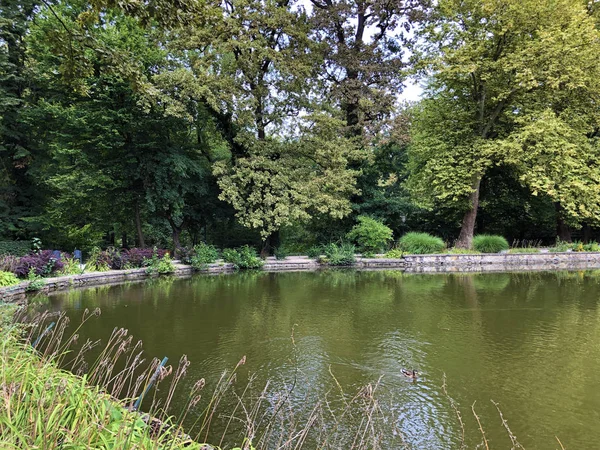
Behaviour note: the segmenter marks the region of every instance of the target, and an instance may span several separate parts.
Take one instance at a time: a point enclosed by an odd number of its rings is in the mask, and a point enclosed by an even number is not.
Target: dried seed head
[[[205,385],[205,380],[206,379],[202,378],[195,383],[192,389],[192,393],[198,392],[198,391],[202,390]]]
[[[198,395],[194,397],[190,403],[190,408],[194,408],[199,402],[201,399],[201,395]]]
[[[246,362],[246,355],[244,355],[240,361],[238,363],[236,367],[236,369],[242,365],[244,365]]]

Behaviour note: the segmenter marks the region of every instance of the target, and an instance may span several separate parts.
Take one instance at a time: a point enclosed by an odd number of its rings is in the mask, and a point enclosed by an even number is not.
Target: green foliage
[[[214,263],[219,257],[219,253],[216,247],[203,242],[194,246],[192,257],[189,258],[191,264],[195,270],[204,270],[210,264]]]
[[[223,259],[227,262],[233,264],[235,269],[245,270],[250,269],[258,269],[262,267],[264,263],[262,259],[258,255],[255,249],[247,245],[234,249],[223,249]]]
[[[530,188],[534,196],[543,194],[565,205],[566,215],[575,222],[588,218],[597,221],[600,186],[598,150],[589,138],[597,123],[596,99],[600,92],[600,63],[596,55],[600,52],[600,33],[584,2],[561,0],[552,2],[512,0],[468,0],[464,1],[444,0],[436,3],[432,22],[423,27],[421,36],[422,68],[429,73],[426,99],[415,109],[409,159],[409,188],[421,206],[433,208],[440,203],[469,214],[478,212],[477,195],[482,181],[491,167],[501,164],[514,166],[522,183]],[[472,235],[474,223],[472,219],[464,222],[469,230],[465,235]]]
[[[32,241],[0,241],[0,256],[7,255],[19,256],[23,256],[29,253],[32,249]]]
[[[45,282],[42,276],[36,274],[34,268],[31,268],[28,275],[27,279],[28,283],[25,289],[28,292],[33,292],[41,290],[45,287]]]
[[[365,256],[370,255],[382,250],[392,239],[393,231],[380,221],[370,217],[364,216],[359,216],[357,219],[358,223],[351,230],[347,235],[348,239],[358,244],[359,251],[361,251]]]
[[[549,249],[550,252],[565,252],[569,250],[572,250],[572,243],[567,242],[563,241],[558,238],[557,238],[554,246],[550,248]]]
[[[477,235],[473,238],[473,248],[478,251],[484,253],[497,253],[503,250],[508,250],[510,246],[507,240],[502,236],[481,234]]]
[[[600,244],[596,242],[590,242],[586,244],[584,244],[584,249],[585,251],[594,252],[600,252]]]
[[[18,284],[20,281],[16,276],[16,275],[10,272],[0,271],[0,287],[4,287]]]
[[[159,256],[156,248],[155,248],[151,259],[146,262],[146,273],[151,274],[165,275],[170,274],[175,272],[175,266],[170,256],[166,253],[161,259]]]
[[[277,260],[284,260],[288,255],[289,257],[289,252],[286,247],[282,246],[280,246],[274,249],[274,256],[275,256]]]
[[[442,253],[446,246],[444,242],[441,238],[433,236],[427,233],[417,232],[410,232],[407,233],[399,239],[397,247],[405,253],[408,254],[425,254]]]
[[[309,248],[306,253],[309,258],[316,258],[323,254],[323,246],[317,245],[309,247]]]
[[[541,251],[537,248],[519,247],[514,247],[516,248],[511,248],[508,252],[508,253],[513,254],[523,254],[534,253],[538,253]]]
[[[347,243],[343,243],[339,244],[331,243],[324,247],[324,253],[326,257],[326,263],[332,266],[350,266],[354,264],[355,260],[355,256],[356,248],[351,244]]]
[[[64,256],[61,260],[63,264],[63,267],[60,272],[61,275],[66,275],[79,274],[84,273],[80,266],[79,261],[73,258],[64,258]]]
[[[390,250],[385,254],[386,258],[399,259],[401,259],[402,258],[404,253],[401,249],[397,248],[395,248]]]
[[[103,251],[98,247],[94,247],[90,253],[85,265],[85,270],[89,272],[104,272],[110,270],[109,262],[104,258]]]
[[[575,252],[583,252],[585,251],[584,244],[580,242],[574,242],[571,248]]]
[[[469,249],[459,248],[454,247],[454,248],[449,249],[445,252],[448,254],[458,254],[456,255],[465,254],[476,254],[481,253],[478,251],[473,249]]]
[[[89,380],[60,369],[48,356],[36,354],[29,345],[19,342],[16,336],[3,331],[0,347],[0,380],[14,388],[13,394],[0,411],[0,430],[5,448],[36,448],[60,446],[79,449],[90,448],[118,449],[133,448],[164,448],[153,435],[152,428],[143,421],[139,413],[130,411],[101,389],[87,384]],[[188,449],[199,450],[202,446],[185,439],[176,432],[168,432],[160,438],[169,443],[166,447],[176,450]]]
[[[42,242],[40,238],[34,237],[31,242],[31,247],[34,253],[40,253],[42,250]]]

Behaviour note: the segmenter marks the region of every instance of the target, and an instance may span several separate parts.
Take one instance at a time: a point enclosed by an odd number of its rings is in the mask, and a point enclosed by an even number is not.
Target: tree
[[[322,95],[339,106],[343,112],[350,135],[359,136],[368,131],[375,133],[379,129],[382,119],[388,116],[394,109],[396,97],[401,90],[406,76],[404,58],[408,55],[405,47],[412,25],[422,18],[430,1],[420,0],[392,1],[388,0],[311,0],[312,12],[310,19],[312,30],[311,34],[316,41],[324,43],[323,50],[324,62],[320,68],[320,78],[326,88]]]
[[[355,172],[347,168],[355,147],[338,132],[344,126],[332,115],[326,114],[319,104],[314,104],[315,66],[319,60],[315,44],[308,39],[308,24],[306,15],[300,10],[294,9],[292,1],[255,0],[249,1],[212,2],[194,24],[169,37],[168,44],[181,64],[181,68],[158,78],[163,87],[177,86],[178,101],[199,103],[210,111],[230,151],[229,158],[215,162],[214,171],[222,191],[220,198],[234,206],[240,224],[259,230],[264,240],[263,252],[278,246],[278,229],[285,224],[310,217],[311,210],[327,213],[337,217],[350,212],[348,197],[354,189]],[[210,21],[212,28],[202,26]]]
[[[55,5],[52,10],[41,10],[30,38],[32,78],[40,88],[45,85],[44,98],[35,105],[31,123],[38,123],[36,130],[40,137],[48,124],[52,125],[47,133],[45,161],[35,172],[40,186],[50,193],[45,203],[43,212],[36,219],[46,230],[62,230],[62,236],[53,236],[54,242],[74,241],[74,237],[85,231],[91,240],[103,232],[119,229],[123,234],[123,245],[127,245],[127,232],[135,229],[138,245],[144,246],[143,215],[161,217],[171,227],[174,250],[179,250],[181,233],[193,221],[206,221],[203,215],[208,214],[216,193],[207,186],[213,182],[207,157],[213,144],[210,138],[210,125],[200,129],[198,123],[185,116],[173,114],[149,95],[153,74],[165,69],[167,62],[165,51],[154,46],[149,33],[133,19],[115,11],[106,11],[99,21],[86,24],[85,39],[69,40],[81,30],[78,19],[83,9],[73,5]],[[62,68],[73,52],[78,69],[65,78]],[[112,57],[121,53],[126,61],[113,62]],[[202,118],[202,112],[197,112],[196,119]],[[150,86],[139,87],[142,82]]]
[[[583,4],[566,0],[556,2],[476,0],[442,0],[437,4],[435,20],[422,33],[424,61],[422,66],[432,72],[428,82],[428,97],[419,108],[415,119],[410,159],[411,177],[409,184],[421,204],[430,208],[435,200],[455,205],[464,211],[461,229],[456,245],[467,248],[471,246],[477,214],[481,181],[490,167],[505,160],[516,161],[514,157],[507,156],[505,142],[523,123],[519,118],[548,108],[552,98],[568,98],[573,95],[595,99],[598,93],[593,77],[597,77],[598,61],[592,55],[597,53],[597,31]],[[571,113],[580,110],[581,105],[572,105]]]
[[[0,235],[18,236],[23,233],[23,224],[20,218],[28,213],[28,208],[35,193],[29,189],[30,183],[27,176],[27,169],[31,162],[31,145],[26,124],[22,119],[22,112],[25,105],[28,85],[26,75],[25,59],[26,51],[25,38],[32,18],[39,2],[35,0],[1,0],[0,5],[0,225]]]
[[[595,224],[600,223],[600,151],[597,140],[589,138],[589,133],[594,131],[588,126],[581,130],[576,124],[567,122],[550,110],[546,110],[535,116],[527,116],[522,126],[505,140],[507,161],[517,168],[520,181],[532,190],[533,195],[545,194],[554,202],[557,212],[557,236],[564,241],[571,241],[569,225],[580,226],[582,221]]]

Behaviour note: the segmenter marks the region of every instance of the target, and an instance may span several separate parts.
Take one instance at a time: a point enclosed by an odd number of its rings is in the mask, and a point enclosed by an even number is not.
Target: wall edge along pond
[[[435,273],[462,272],[491,272],[506,271],[590,269],[600,268],[600,252],[566,252],[562,253],[478,254],[459,254],[405,255],[401,259],[381,258],[358,258],[352,267],[361,270],[394,269],[410,272]],[[103,272],[95,272],[44,279],[45,285],[42,291],[47,292],[77,287],[94,286],[146,279],[158,276],[148,273],[143,269],[114,270]],[[266,260],[262,270],[272,272],[305,270],[310,271],[330,267],[318,263],[316,259],[290,257],[283,260]],[[0,288],[0,301],[9,302],[24,300],[29,282],[25,281],[17,285]],[[231,263],[209,264],[201,273],[215,274],[233,272],[234,268]],[[185,277],[193,274],[194,270],[190,265],[176,264],[174,276]]]

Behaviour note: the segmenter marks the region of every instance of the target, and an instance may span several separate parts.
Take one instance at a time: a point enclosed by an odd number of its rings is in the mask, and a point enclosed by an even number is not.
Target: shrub
[[[320,256],[323,252],[323,248],[322,246],[318,246],[314,245],[316,246],[311,246],[307,251],[307,256],[310,258],[316,258]]]
[[[281,246],[274,249],[274,256],[275,256],[277,260],[282,260],[286,258],[289,254],[288,250],[285,247]]]
[[[168,252],[164,249],[138,248],[131,248],[122,252],[121,259],[123,264],[130,268],[139,268],[147,266],[155,255],[160,259],[166,256]],[[116,260],[113,260],[111,266],[114,269],[118,269],[123,267],[116,267]]]
[[[31,268],[27,278],[29,282],[25,289],[27,292],[38,291],[44,288],[45,284],[44,280],[40,275],[36,274],[34,268]]]
[[[32,241],[0,241],[0,256],[5,255],[24,256],[30,253],[32,249]]]
[[[358,222],[347,235],[347,238],[357,244],[359,249],[365,256],[373,254],[383,249],[392,239],[393,234],[392,230],[380,221],[367,216],[360,216],[357,218]]]
[[[152,257],[148,260],[143,261],[146,265],[146,273],[151,274],[157,274],[162,275],[172,273],[175,271],[175,266],[172,260],[168,254],[164,254],[161,258],[157,249],[155,248],[153,251]]]
[[[423,232],[410,232],[402,236],[398,242],[398,248],[402,250],[404,253],[411,254],[424,254],[441,253],[446,247],[444,242],[442,239]]]
[[[102,272],[110,270],[110,264],[111,262],[108,254],[97,247],[94,247],[91,252],[86,263],[85,269],[89,271],[95,271]]]
[[[19,283],[20,281],[16,276],[16,275],[10,272],[0,271],[0,287],[4,287],[14,285]]]
[[[84,273],[80,267],[79,261],[73,258],[66,254],[63,254],[62,260],[63,264],[63,269],[59,272],[63,275],[78,274]]]
[[[510,247],[508,241],[504,237],[497,235],[490,235],[482,234],[474,237],[473,240],[473,247],[474,249],[483,253],[497,253],[503,250],[508,250]]]
[[[187,264],[191,264],[191,259],[195,254],[194,247],[180,247],[177,252],[178,256],[182,263]]]
[[[120,250],[109,246],[105,251],[95,247],[91,252],[86,265],[86,269],[90,271],[96,271],[119,270],[133,268],[140,268],[148,266],[155,253],[159,259],[164,257],[168,252],[163,249],[139,248],[133,248],[125,250]]]
[[[212,245],[209,245],[205,243],[200,243],[193,248],[192,254],[188,257],[189,264],[191,264],[195,270],[201,270],[205,269],[207,265],[213,263],[218,259],[219,255],[217,248]]]
[[[572,244],[568,242],[562,241],[558,238],[557,239],[554,247],[549,248],[549,251],[554,252],[565,252],[572,249]]]
[[[594,252],[599,252],[600,250],[600,244],[599,244],[596,242],[589,242],[589,243],[584,245],[584,249],[585,251]]]
[[[236,249],[227,249],[223,250],[223,259],[227,262],[232,263],[236,269],[257,269],[262,267],[263,261],[259,257],[255,249],[247,245]]]
[[[402,250],[398,248],[395,248],[388,251],[385,256],[388,258],[398,259],[402,258],[403,254]]]
[[[17,266],[18,266],[19,258],[15,256],[11,255],[3,255],[5,256],[0,256],[0,271],[10,272],[15,273]]]
[[[19,259],[15,270],[15,274],[20,277],[27,277],[32,270],[37,276],[47,276],[63,269],[63,263],[60,257],[56,258],[52,250],[43,250],[36,254],[30,254]]]
[[[324,247],[324,252],[326,256],[326,261],[329,265],[334,266],[348,266],[352,265],[355,261],[355,257],[354,255],[356,250],[353,244],[343,243],[340,245],[333,243],[331,243]]]

